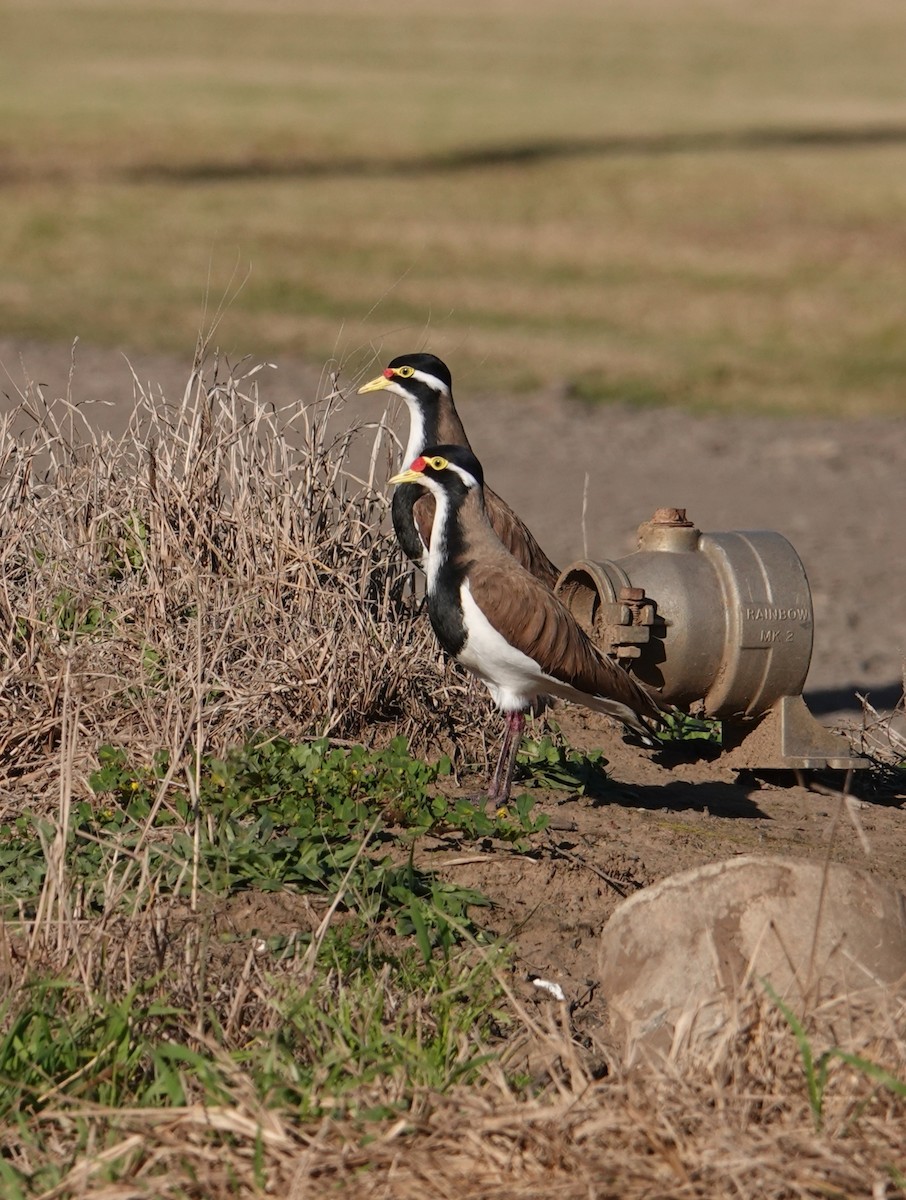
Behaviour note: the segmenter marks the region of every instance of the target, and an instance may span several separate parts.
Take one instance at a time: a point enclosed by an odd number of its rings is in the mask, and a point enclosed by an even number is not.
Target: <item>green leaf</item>
[[[414,896],[408,905],[408,912],[419,948],[423,959],[427,963],[431,959],[432,947],[426,923],[423,916],[421,902]]]

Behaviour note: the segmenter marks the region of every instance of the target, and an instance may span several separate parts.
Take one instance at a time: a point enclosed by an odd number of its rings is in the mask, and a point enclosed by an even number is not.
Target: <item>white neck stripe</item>
[[[448,462],[447,469],[456,473],[463,482],[466,487],[470,489],[477,487],[477,479],[469,472],[452,462]]]
[[[415,369],[411,378],[415,379],[441,394],[450,395],[450,389],[442,381],[432,374]]]
[[[432,593],[436,585],[437,574],[442,560],[446,557],[447,543],[447,526],[449,518],[449,499],[444,489],[433,480],[425,481],[435,498],[435,511],[425,568],[428,594]]]
[[[408,441],[402,460],[405,467],[410,466],[413,461],[420,456],[427,447],[424,421],[420,407],[410,400],[407,404],[410,417],[410,428]]]

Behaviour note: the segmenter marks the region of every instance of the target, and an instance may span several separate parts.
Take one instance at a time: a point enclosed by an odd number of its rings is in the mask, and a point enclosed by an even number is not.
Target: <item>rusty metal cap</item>
[[[692,527],[692,522],[686,518],[686,508],[661,507],[656,510],[649,523],[656,525],[663,525],[675,527]]]

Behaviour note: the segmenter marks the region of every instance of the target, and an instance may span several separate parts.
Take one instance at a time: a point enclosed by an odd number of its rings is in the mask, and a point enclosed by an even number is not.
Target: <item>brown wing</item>
[[[485,485],[484,494],[486,513],[493,529],[504,546],[521,565],[551,590],[561,574],[542,549],[526,525],[501,497]]]
[[[503,555],[483,553],[471,566],[468,579],[473,597],[492,626],[514,646],[536,661],[544,673],[587,695],[615,699],[643,716],[658,719],[659,709],[653,698],[639,686],[623,668],[600,653],[587,637],[563,603],[536,578]]]

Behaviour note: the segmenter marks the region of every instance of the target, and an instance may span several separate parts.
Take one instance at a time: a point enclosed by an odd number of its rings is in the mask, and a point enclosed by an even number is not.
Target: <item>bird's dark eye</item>
[[[447,468],[448,462],[446,459],[440,456],[435,456],[427,460],[429,466],[436,471],[441,471]]]
[[[414,368],[410,366],[402,366],[395,369],[397,375],[403,378],[408,378],[414,376]]]

